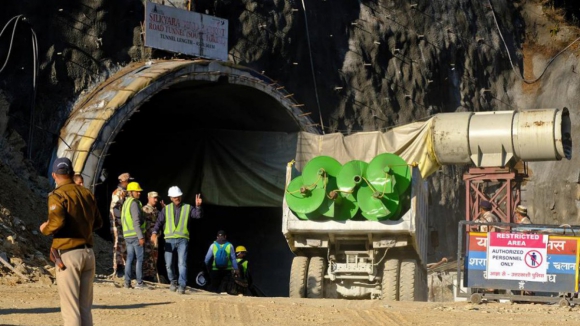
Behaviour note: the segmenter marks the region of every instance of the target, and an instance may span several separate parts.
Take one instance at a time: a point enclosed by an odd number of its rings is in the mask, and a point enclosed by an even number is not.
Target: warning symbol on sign
[[[543,261],[543,257],[541,253],[540,252],[535,250],[532,250],[527,253],[526,254],[524,258],[526,265],[531,268],[537,268],[541,265]]]

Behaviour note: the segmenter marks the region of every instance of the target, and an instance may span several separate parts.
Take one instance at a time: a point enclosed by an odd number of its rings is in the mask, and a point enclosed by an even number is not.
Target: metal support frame
[[[485,168],[470,168],[468,172],[464,174],[463,179],[465,183],[466,201],[466,221],[474,221],[479,216],[479,203],[483,200],[489,201],[492,205],[492,211],[502,222],[507,223],[513,222],[513,214],[516,206],[520,204],[521,200],[521,182],[527,173],[520,173],[512,168],[489,167]],[[496,183],[497,188],[492,195],[485,191],[486,184],[491,182]]]

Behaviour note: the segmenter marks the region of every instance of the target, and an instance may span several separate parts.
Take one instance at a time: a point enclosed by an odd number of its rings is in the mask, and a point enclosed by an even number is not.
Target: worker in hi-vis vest
[[[154,228],[152,232],[151,240],[155,243],[157,242],[157,235],[160,229],[163,229],[166,244],[164,248],[165,252],[166,269],[170,283],[170,291],[178,291],[179,294],[184,294],[187,282],[187,260],[189,238],[188,223],[190,219],[197,219],[202,217],[202,200],[200,194],[196,194],[195,201],[195,207],[182,202],[182,192],[180,188],[176,186],[171,186],[168,191],[168,195],[173,203],[167,205],[160,211]],[[173,268],[173,256],[177,251],[179,279],[177,280],[176,274]]]
[[[239,275],[238,267],[234,249],[232,244],[227,241],[227,236],[225,231],[219,230],[216,239],[210,246],[207,252],[204,260],[210,274],[211,282],[210,291],[217,292],[215,293],[227,292],[227,285],[231,283],[232,270],[237,275]],[[210,261],[213,257],[213,261],[210,266]]]
[[[238,265],[239,273],[239,277],[235,280],[236,288],[236,292],[238,295],[241,294],[245,296],[257,296],[253,291],[253,281],[249,269],[249,264],[246,258],[247,250],[245,246],[240,245],[236,247],[235,251],[236,253],[236,260]]]
[[[142,268],[144,255],[145,235],[145,231],[146,225],[144,217],[142,213],[142,204],[139,199],[140,195],[143,190],[137,182],[132,182],[127,185],[128,198],[124,202],[121,211],[121,221],[123,232],[123,236],[127,246],[127,259],[125,268],[124,283],[124,288],[131,288],[132,262],[136,257],[136,282],[135,289],[142,289],[146,288],[143,282],[143,273]]]

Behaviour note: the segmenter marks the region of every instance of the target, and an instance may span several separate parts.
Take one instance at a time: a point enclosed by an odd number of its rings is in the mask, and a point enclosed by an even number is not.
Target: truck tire
[[[309,264],[308,268],[307,279],[307,298],[324,298],[324,277],[326,269],[325,266],[325,259],[322,257],[312,257]]]
[[[399,295],[399,301],[425,301],[426,293],[425,281],[424,279],[425,273],[422,273],[422,268],[418,263],[417,259],[404,259],[401,261],[400,272]]]
[[[292,263],[291,272],[289,286],[289,297],[294,298],[306,298],[306,278],[308,266],[308,257],[295,256]]]
[[[422,286],[419,290],[421,296],[420,297],[420,301],[425,301],[425,302],[429,301],[429,294],[428,277],[428,273],[426,267],[421,267],[422,274],[421,275]]]
[[[388,257],[384,264],[383,270],[382,285],[382,299],[388,301],[397,301],[399,298],[399,290],[400,262],[399,258],[393,257]]]

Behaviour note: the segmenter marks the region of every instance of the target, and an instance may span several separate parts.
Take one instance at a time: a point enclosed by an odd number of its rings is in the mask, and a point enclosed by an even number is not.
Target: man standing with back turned
[[[230,284],[232,271],[234,271],[235,275],[239,277],[238,263],[237,265],[236,255],[232,244],[227,241],[227,236],[225,231],[219,229],[216,239],[210,246],[205,257],[205,264],[209,271],[211,280],[211,291],[218,293],[225,292],[228,290],[226,285]],[[213,257],[213,261],[210,267],[209,263]]]
[[[64,321],[64,325],[93,325],[92,314],[91,310],[93,301],[93,281],[95,273],[95,256],[93,250],[93,231],[102,226],[102,219],[97,207],[93,194],[87,189],[72,182],[73,175],[72,162],[67,158],[59,158],[54,161],[52,169],[52,176],[56,183],[56,189],[48,195],[48,221],[43,223],[40,227],[40,231],[45,235],[53,235],[52,248],[58,252],[64,265],[63,269],[56,267],[56,277],[60,300],[61,311]]]
[[[160,212],[151,237],[152,242],[157,243],[157,234],[163,227],[166,242],[164,250],[164,254],[167,272],[170,283],[170,291],[178,291],[179,294],[184,294],[187,282],[187,258],[189,237],[188,222],[191,219],[197,219],[202,217],[202,200],[200,194],[196,194],[195,203],[195,208],[188,204],[182,203],[182,192],[178,186],[171,186],[168,191],[168,195],[173,203],[165,206]],[[177,280],[172,266],[173,260],[173,254],[177,250],[178,258],[179,280],[179,287],[177,287]]]

